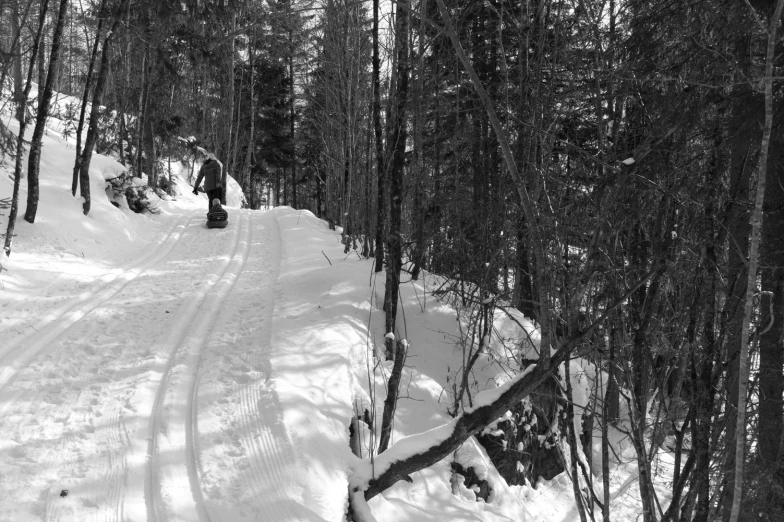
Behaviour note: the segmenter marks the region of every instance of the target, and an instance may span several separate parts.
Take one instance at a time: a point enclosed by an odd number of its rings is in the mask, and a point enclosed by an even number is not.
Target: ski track
[[[47,321],[45,327],[14,351],[3,349],[13,373],[6,368],[0,400],[0,487],[0,521],[51,520],[105,521],[144,520],[146,516],[143,480],[153,397],[166,359],[149,346],[148,340],[165,338],[203,285],[214,287],[220,274],[230,262],[225,253],[237,249],[242,222],[247,234],[249,217],[235,216],[236,226],[216,233],[204,231],[200,212],[189,219],[181,218],[155,250],[130,265],[127,270],[94,286],[96,293],[91,299],[81,299]],[[67,498],[59,497],[60,489],[71,489]],[[144,394],[152,386],[153,394]]]
[[[198,404],[200,424],[199,435],[202,447],[200,477],[206,505],[211,520],[251,521],[256,520],[285,521],[308,520],[291,496],[299,492],[291,470],[298,468],[297,458],[289,436],[283,427],[270,362],[272,321],[276,283],[280,260],[280,242],[277,222],[273,213],[262,215],[254,230],[261,232],[255,236],[246,270],[241,274],[233,298],[221,312],[220,328],[214,331],[204,355],[203,371],[200,377]]]
[[[60,275],[23,301],[0,308],[5,319],[9,319],[22,308],[30,306],[30,301],[34,301],[37,314],[33,321],[22,321],[22,324],[8,326],[0,328],[0,334],[6,341],[0,349],[0,362],[4,359],[11,351],[36,335],[40,337],[42,330],[62,317],[67,313],[78,308],[97,293],[110,285],[120,277],[125,277],[126,283],[143,270],[133,270],[146,265],[148,261],[153,262],[163,249],[167,250],[179,240],[186,225],[187,217],[183,216],[175,220],[167,230],[159,234],[158,238],[144,248],[146,253],[118,268],[112,269],[98,278],[93,284],[89,284],[76,296],[71,296],[71,291],[65,287],[71,284],[65,274]],[[49,304],[51,311],[40,313],[47,308],[47,303],[40,302],[46,297],[52,298],[53,293],[67,294],[67,297],[57,296],[53,299],[64,301],[61,305]],[[9,340],[11,330],[17,333],[16,338]],[[23,310],[24,315],[29,314],[29,310]],[[19,332],[20,327],[25,331]]]
[[[19,372],[35,359],[62,334],[98,306],[110,299],[142,273],[170,253],[181,238],[186,226],[184,217],[173,228],[157,248],[118,273],[110,273],[99,279],[100,283],[82,292],[73,303],[69,302],[46,315],[34,325],[29,325],[30,331],[25,335],[20,336],[4,346],[0,354],[0,415],[4,414],[7,407],[13,400],[2,400],[2,392],[11,385]],[[24,350],[20,349],[23,342]]]
[[[145,481],[145,492],[149,521],[192,521],[209,520],[199,485],[194,440],[194,397],[200,356],[209,332],[217,320],[220,305],[234,285],[246,262],[251,235],[250,212],[242,212],[240,228],[242,238],[236,241],[230,261],[217,276],[217,280],[189,303],[187,311],[181,316],[164,345],[172,347],[166,369],[160,383],[153,409]]]
[[[219,231],[204,231],[200,212],[178,219],[152,252],[106,275],[75,299],[35,320],[40,328],[2,351],[0,382],[0,492],[19,494],[12,498],[0,496],[0,521],[152,522],[305,521],[313,518],[301,500],[308,495],[296,481],[301,467],[289,433],[282,424],[282,413],[271,368],[273,315],[281,252],[280,232],[273,212],[231,211],[232,227]],[[67,498],[60,497],[61,489],[70,489]]]

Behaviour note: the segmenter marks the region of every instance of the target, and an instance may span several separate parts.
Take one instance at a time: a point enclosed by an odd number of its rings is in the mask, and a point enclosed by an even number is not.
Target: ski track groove
[[[217,319],[219,306],[223,302],[241,273],[247,260],[252,230],[250,211],[241,212],[240,225],[236,233],[231,258],[216,275],[217,280],[209,284],[188,304],[188,309],[178,320],[164,346],[171,346],[167,363],[159,384],[150,419],[150,434],[145,475],[145,499],[147,506],[148,521],[187,520],[209,521],[210,517],[205,505],[198,477],[199,463],[197,435],[194,430],[197,426],[196,417],[199,363],[210,332]],[[191,499],[185,499],[182,491],[190,489]],[[174,411],[169,413],[167,399],[174,404]],[[162,428],[166,428],[166,437],[161,441]],[[177,406],[184,410],[184,416],[178,415]],[[171,418],[164,424],[166,414]],[[180,505],[172,505],[179,500]]]
[[[244,439],[243,446],[251,450],[248,458],[251,477],[244,479],[247,491],[255,491],[254,487],[263,485],[263,473],[261,469],[259,456],[263,454],[257,450],[257,444],[253,432],[252,425],[259,423],[253,408],[254,398],[260,395],[258,391],[260,387],[252,378],[247,384],[241,385],[239,389],[240,421],[242,428],[241,433]],[[247,362],[251,369],[259,369],[261,357],[258,350],[252,350],[247,355]],[[263,330],[265,341],[269,339],[269,321],[265,320]],[[276,510],[272,510],[270,514],[273,520],[284,520]],[[269,318],[269,310],[264,310],[268,312],[265,317]],[[269,344],[267,341],[264,345],[268,348]],[[263,425],[258,428],[263,429]]]
[[[253,349],[239,353],[239,359],[250,367],[258,376],[239,386],[237,392],[239,398],[238,407],[225,421],[228,426],[240,426],[239,433],[242,445],[245,450],[245,461],[249,469],[241,474],[245,492],[249,492],[259,511],[263,512],[264,520],[284,521],[301,520],[286,502],[291,485],[285,472],[288,466],[296,467],[296,457],[284,430],[278,435],[273,430],[273,426],[279,426],[279,419],[262,411],[262,405],[274,405],[274,382],[271,382],[270,367],[272,323],[275,299],[275,290],[281,254],[278,250],[274,259],[269,255],[263,256],[264,260],[260,269],[268,281],[266,294],[268,300],[263,302],[260,311],[263,318],[256,334],[261,336],[260,342],[253,342]],[[278,225],[274,215],[269,215],[271,238],[266,244],[280,245]],[[273,407],[269,413],[279,413]]]
[[[101,283],[89,290],[82,292],[75,303],[70,303],[49,314],[39,323],[35,333],[17,338],[3,348],[0,354],[0,395],[11,385],[22,370],[43,353],[60,336],[94,309],[113,297],[146,270],[169,254],[183,236],[183,232],[187,229],[187,223],[196,219],[182,217],[158,247],[132,264],[130,268],[123,270],[116,274],[103,277]],[[18,396],[17,395],[0,406],[0,415],[3,415]],[[25,342],[25,350],[15,350],[22,342]],[[12,352],[16,352],[15,358]]]
[[[105,382],[79,390],[65,390],[67,397],[60,410],[64,412],[61,438],[46,449],[42,459],[49,485],[40,514],[45,521],[73,520],[73,502],[82,502],[80,521],[124,522],[145,513],[148,522],[223,521],[204,495],[211,476],[202,468],[198,420],[200,382],[204,369],[215,367],[221,377],[234,370],[208,357],[224,354],[208,350],[213,329],[227,328],[218,322],[225,303],[240,279],[260,277],[264,291],[249,320],[249,329],[241,317],[238,325],[254,340],[231,353],[251,368],[243,371],[248,381],[237,382],[235,409],[219,415],[244,451],[233,476],[251,497],[243,499],[256,514],[243,520],[303,521],[299,508],[291,503],[289,489],[296,486],[287,470],[296,466],[297,456],[287,431],[280,424],[280,410],[270,364],[275,295],[281,253],[280,230],[275,216],[239,211],[236,228],[221,236],[223,257],[200,276],[203,283],[188,295],[172,320],[167,334],[159,339],[139,361],[144,372],[131,374],[127,368],[110,373]],[[55,355],[66,334],[75,337],[80,331],[72,326],[89,324],[83,318],[111,299],[157,263],[176,263],[182,254],[167,259],[178,244],[186,247],[184,260],[192,257],[199,238],[186,233],[202,216],[194,214],[179,218],[150,253],[100,278],[79,296],[37,320],[42,329],[13,341],[13,347],[0,350],[0,420],[12,406],[26,410],[20,399],[28,390],[13,386],[21,372],[35,362]],[[97,459],[98,465],[84,466],[85,437],[96,444],[100,458],[87,454],[89,460]],[[234,304],[247,313],[247,298],[240,292]],[[61,487],[75,488],[67,503],[59,497]],[[126,418],[130,403],[142,408]],[[25,341],[33,343],[23,351],[12,349]],[[266,245],[276,246],[274,255]],[[187,235],[193,242],[181,241]]]
[[[109,284],[121,274],[132,269],[159,250],[174,232],[177,227],[187,220],[186,215],[174,220],[168,229],[158,234],[158,238],[149,244],[142,247],[146,253],[141,256],[126,263],[122,266],[109,271],[98,278],[98,286],[102,286],[101,281],[105,284]],[[78,305],[78,301],[73,304],[74,298],[69,298],[66,303],[56,306],[54,310],[37,321],[34,325],[26,324],[27,328],[34,326],[44,326],[46,322],[60,316],[72,307]],[[40,297],[57,288],[66,280],[66,274],[59,274],[55,279],[36,291],[34,297]],[[23,306],[24,301],[2,308],[2,314],[9,316]],[[75,299],[82,300],[95,291],[93,288],[86,288]],[[15,346],[32,335],[32,331],[21,335],[19,339],[15,339],[11,344]],[[0,335],[6,330],[13,327],[0,329]],[[0,360],[4,354],[0,352]]]
[[[4,417],[29,391],[23,389],[7,392],[21,372],[36,360],[55,348],[56,340],[93,310],[113,297],[150,267],[170,253],[182,237],[188,223],[194,219],[183,216],[175,222],[154,250],[130,263],[123,269],[106,275],[99,279],[99,283],[81,293],[78,297],[50,313],[37,323],[40,329],[33,329],[36,334],[23,336],[16,339],[2,349],[2,356],[17,355],[10,363],[0,366],[0,418]],[[63,455],[69,454],[68,446],[73,440],[73,432],[67,432],[67,421],[63,421],[63,430],[65,437],[46,452],[42,462],[47,476],[55,474],[58,467],[64,460]],[[46,498],[44,512],[45,520],[61,520],[62,503],[53,501],[59,498],[59,489],[53,483]],[[63,405],[62,411],[73,411],[79,402],[82,393],[69,395],[70,401]],[[121,487],[116,479],[109,483]],[[110,467],[110,472],[118,471]],[[108,428],[100,431],[112,431]],[[104,505],[98,501],[97,506]]]
[[[36,459],[41,465],[37,474],[47,485],[41,495],[40,520],[73,520],[74,501],[82,503],[80,520],[126,521],[126,497],[130,492],[129,458],[134,448],[123,413],[141,382],[149,379],[150,370],[135,375],[126,368],[109,373],[92,385],[81,389],[65,385],[57,395],[66,401],[57,404],[56,411],[66,413],[42,419],[60,426],[61,435],[41,438],[36,416],[26,416],[33,421],[15,425],[5,423],[4,431],[11,427],[14,439],[19,435],[39,455]],[[6,418],[5,413],[12,410],[15,415],[21,415],[37,404],[50,402],[51,386],[29,388],[29,378],[21,388],[17,377],[34,365],[49,366],[66,352],[68,336],[83,340],[81,328],[95,328],[90,315],[97,307],[113,305],[113,298],[151,267],[157,270],[161,260],[166,264],[178,261],[179,257],[167,259],[178,244],[187,247],[216,244],[180,241],[191,226],[204,219],[195,213],[178,219],[165,238],[157,242],[158,250],[144,256],[131,265],[132,274],[113,272],[114,277],[92,287],[105,294],[86,303],[83,299],[67,308],[79,313],[76,317],[62,318],[69,310],[49,321],[48,328],[33,339],[37,352],[18,368],[0,391],[0,420]],[[238,229],[234,226],[229,235],[222,236],[228,250],[237,243]],[[77,377],[69,373],[62,385],[74,382],[89,369],[89,364],[78,370]],[[143,353],[133,366],[141,369],[150,364]],[[70,488],[71,493],[66,501],[59,497],[61,488]],[[82,440],[90,440],[99,450],[94,454]],[[149,283],[138,278],[141,289]],[[89,458],[93,465],[85,465],[84,458]],[[36,437],[28,437],[31,429]],[[218,265],[225,265],[227,261],[221,260]],[[211,269],[207,276],[219,270]]]
[[[270,382],[271,375],[267,375],[267,380],[263,385],[254,387],[254,393],[246,393],[245,415],[249,422],[255,420],[258,426],[258,433],[250,437],[251,449],[251,460],[261,477],[261,483],[266,487],[265,491],[274,491],[276,498],[272,503],[268,502],[266,507],[273,507],[277,516],[276,520],[300,520],[296,513],[291,510],[286,502],[288,489],[294,486],[285,482],[287,464],[296,468],[297,459],[286,431],[281,429],[282,434],[276,435],[273,431],[273,426],[280,426],[281,419],[266,417],[258,411],[262,405],[272,406],[277,404],[274,381]],[[264,325],[266,360],[267,369],[271,372],[272,342],[272,328],[278,273],[281,253],[278,249],[273,265],[275,269],[269,291],[270,299]],[[277,219],[273,215],[271,220],[275,228],[273,232],[275,239],[272,244],[282,245]],[[261,351],[257,350],[252,354],[259,363],[263,359]],[[270,412],[281,414],[279,406]]]

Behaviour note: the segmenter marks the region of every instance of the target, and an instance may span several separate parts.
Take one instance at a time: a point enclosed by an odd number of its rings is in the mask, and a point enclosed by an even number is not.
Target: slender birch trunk
[[[759,248],[763,215],[763,208],[768,157],[773,121],[773,67],[777,30],[784,6],[784,0],[778,0],[769,28],[764,84],[765,90],[765,119],[761,144],[756,196],[754,209],[751,220],[752,233],[749,256],[749,266],[744,308],[744,319],[742,323],[739,374],[737,423],[735,429],[735,462],[733,499],[729,522],[737,522],[739,516],[743,490],[743,482],[746,436],[746,412],[748,381],[748,372],[749,331],[753,307],[753,301],[759,257]]]
[[[90,88],[92,82],[96,60],[98,53],[99,43],[103,29],[106,0],[102,0],[99,12],[102,16],[99,16],[99,22],[88,68],[80,110],[80,115],[76,133],[76,153],[72,181],[72,196],[75,196],[79,181],[80,166],[81,164],[82,133],[84,129],[85,116],[89,98]],[[122,156],[122,148],[120,151]]]
[[[6,234],[4,245],[4,250],[6,257],[10,257],[12,246],[12,239],[14,235],[15,223],[18,211],[18,200],[19,190],[22,174],[22,165],[24,149],[24,136],[26,125],[24,116],[26,111],[27,100],[32,86],[32,77],[39,46],[43,32],[43,18],[42,16],[35,36],[31,56],[27,79],[20,100],[20,110],[17,112],[22,116],[19,120],[19,132],[17,137],[14,176],[14,184]],[[45,0],[42,7],[45,9],[48,8],[48,0]]]
[[[384,259],[384,249],[385,199],[385,177],[380,102],[380,69],[379,46],[379,0],[373,0],[373,69],[372,73],[373,89],[373,100],[372,107],[375,142],[375,149],[377,176],[377,205],[374,271],[379,272],[383,269]]]
[[[292,145],[293,153],[291,168],[292,200],[292,207],[296,209],[298,205],[297,197],[296,176],[296,151],[295,128],[295,104],[294,53],[295,51],[294,46],[292,1],[287,2],[289,30],[288,29],[289,43],[289,54],[288,58],[289,78],[289,100],[290,122],[290,137]]]
[[[236,30],[236,12],[232,14],[231,29],[231,38],[229,63],[228,96],[228,108],[227,112],[229,119],[227,127],[228,133],[226,161],[223,167],[221,176],[223,189],[221,192],[221,204],[226,205],[226,193],[228,170],[235,167],[230,165],[233,153],[232,150],[232,142],[235,95],[234,83],[235,73],[235,37],[233,36]]]
[[[564,362],[567,399],[567,435],[570,448],[570,463],[572,478],[572,486],[575,503],[577,507],[581,522],[587,522],[586,507],[583,503],[583,498],[580,486],[578,463],[579,454],[577,446],[578,440],[574,424],[574,412],[573,391],[571,381],[570,360],[568,359]]]

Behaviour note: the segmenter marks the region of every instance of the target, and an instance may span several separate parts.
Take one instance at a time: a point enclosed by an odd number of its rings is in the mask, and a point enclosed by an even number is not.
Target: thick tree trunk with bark
[[[97,30],[88,68],[80,110],[80,114],[76,132],[76,151],[72,181],[72,195],[75,196],[79,181],[82,157],[81,153],[82,149],[82,134],[85,120],[86,110],[89,100],[90,89],[91,85],[99,48],[105,16],[100,16]],[[99,12],[105,15],[106,4],[106,0],[102,0]],[[121,123],[120,134],[122,134],[123,125]],[[122,146],[120,152],[122,158]]]
[[[115,13],[114,20],[110,29],[104,40],[101,56],[100,67],[94,91],[87,134],[80,164],[80,175],[81,195],[83,199],[83,212],[86,216],[91,208],[89,176],[89,169],[93,151],[98,135],[98,128],[99,110],[109,71],[109,55],[113,37],[119,26],[119,21],[129,0],[122,0]]]
[[[233,13],[231,22],[229,68],[228,87],[229,91],[227,95],[227,114],[229,115],[227,123],[227,149],[226,160],[222,170],[221,177],[223,190],[221,192],[221,204],[226,205],[226,192],[228,172],[229,168],[234,168],[231,161],[233,156],[232,145],[232,136],[234,119],[235,95],[234,83],[235,73],[235,44],[236,18],[236,13]]]
[[[16,143],[16,152],[14,174],[14,183],[6,233],[4,245],[4,253],[9,258],[12,250],[12,241],[14,234],[15,224],[18,212],[18,201],[19,189],[22,176],[22,165],[24,149],[24,136],[26,125],[24,115],[26,111],[27,100],[32,86],[32,76],[38,49],[43,32],[43,20],[41,20],[37,31],[35,35],[31,55],[31,61],[26,82],[21,97],[21,109],[18,113],[22,116],[19,122],[19,132]],[[48,8],[48,0],[43,3],[42,8]]]
[[[720,199],[720,180],[725,167],[725,155],[723,151],[724,135],[724,110],[719,108],[714,133],[713,157],[705,175],[704,186],[710,190],[702,217],[701,233],[706,239],[697,272],[697,278],[694,285],[696,294],[692,306],[690,324],[687,330],[687,341],[694,346],[689,367],[693,416],[689,427],[691,438],[692,451],[687,463],[691,463],[693,471],[683,516],[690,518],[694,511],[694,522],[707,522],[711,511],[710,499],[711,429],[716,397],[714,393],[716,376],[715,365],[719,362],[720,340],[717,336],[716,317],[718,282],[717,278],[719,249],[725,235],[718,233],[716,224],[719,220],[717,206]],[[667,509],[674,521],[679,519],[680,508],[677,504]],[[699,318],[702,314],[702,339],[698,344]],[[679,484],[675,484],[673,502],[679,499]],[[684,469],[682,476],[688,475]]]
[[[137,134],[136,139],[137,142],[136,147],[137,152],[136,157],[136,170],[139,178],[143,178],[144,166],[143,155],[144,147],[144,123],[148,116],[148,107],[149,103],[148,99],[150,79],[152,69],[151,66],[151,54],[149,44],[146,44],[141,68],[142,70],[142,87],[140,90],[140,96],[138,108],[138,116],[136,119],[136,130]]]
[[[158,188],[158,178],[157,153],[155,143],[155,133],[154,124],[151,112],[148,109],[144,122],[142,130],[142,135],[145,160],[145,169],[147,173],[148,186],[154,190]],[[87,150],[86,145],[84,150]]]
[[[784,390],[784,322],[784,145],[783,127],[779,126],[773,149],[776,153],[771,166],[768,171],[771,178],[765,196],[764,219],[762,233],[762,275],[761,318],[760,327],[762,331],[759,340],[760,357],[759,372],[760,399],[759,412],[759,456],[762,469],[774,469],[778,462],[784,428],[782,401]]]
[[[385,348],[387,359],[394,359],[393,369],[390,375],[384,407],[379,448],[379,452],[385,451],[391,436],[391,427],[398,398],[398,390],[405,358],[407,341],[395,341],[396,319],[398,304],[400,273],[402,266],[402,218],[403,174],[405,163],[405,147],[407,139],[406,124],[408,93],[408,59],[409,23],[408,0],[399,0],[396,25],[397,77],[395,101],[389,147],[392,152],[390,171],[390,210],[389,253],[386,271],[386,279],[384,303],[385,317]]]
[[[37,211],[39,198],[39,176],[42,141],[52,96],[54,79],[56,75],[60,56],[61,41],[66,11],[67,13],[68,0],[60,0],[58,15],[52,38],[52,45],[48,72],[46,76],[45,85],[42,93],[39,97],[39,104],[37,114],[36,123],[31,141],[28,162],[28,192],[27,205],[24,218],[30,223],[34,223]],[[42,5],[41,19],[46,20],[46,8]],[[39,69],[43,69],[43,63],[39,63]]]
[[[249,39],[248,56],[249,54],[250,75],[250,84],[249,88],[250,104],[250,125],[248,143],[244,165],[244,173],[241,184],[246,196],[250,209],[254,208],[254,192],[252,184],[252,165],[253,153],[255,145],[255,124],[256,102],[254,83],[255,70],[254,57],[253,36]]]
[[[43,22],[45,28],[42,34],[41,41],[38,50],[39,54],[37,62],[38,78],[38,89],[37,94],[38,106],[40,107],[42,104],[44,93],[44,89],[42,89],[46,82],[47,73],[46,68],[46,37],[48,29],[46,26],[47,24],[47,11],[43,6],[44,2],[41,0],[41,9],[39,15]]]

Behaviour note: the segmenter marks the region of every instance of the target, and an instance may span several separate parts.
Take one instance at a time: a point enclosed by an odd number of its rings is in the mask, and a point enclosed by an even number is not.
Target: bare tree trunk
[[[14,1],[11,5],[11,22],[13,35],[12,38],[12,44],[9,50],[13,53],[13,74],[14,92],[13,96],[16,107],[16,119],[21,122],[24,117],[23,101],[26,106],[23,96],[25,86],[23,82],[22,66],[21,37],[21,27],[22,23],[20,19],[19,3]],[[29,2],[27,8],[24,18],[26,20],[32,2]]]
[[[297,198],[296,173],[296,151],[295,128],[295,105],[294,74],[294,51],[293,32],[291,16],[292,1],[288,1],[287,6],[289,13],[289,54],[288,58],[289,74],[289,98],[290,120],[290,137],[292,144],[293,155],[291,165],[292,204],[292,207],[296,209],[298,205]]]
[[[28,191],[27,206],[24,219],[30,223],[34,224],[39,200],[39,176],[42,140],[45,128],[53,90],[53,83],[56,75],[60,56],[61,42],[65,15],[67,10],[68,0],[61,0],[57,19],[52,38],[52,45],[49,66],[43,91],[39,98],[39,104],[37,114],[36,123],[31,141],[28,162]],[[46,10],[42,4],[41,19],[46,20]],[[39,63],[39,70],[43,68],[43,63]],[[39,93],[41,93],[40,84],[39,85]]]
[[[41,90],[41,84],[38,85],[38,110],[33,131],[33,137],[30,143],[30,153],[27,163],[27,209],[25,209],[25,221],[35,224],[35,216],[38,209],[38,194],[39,188],[38,175],[41,164],[41,144],[46,126],[46,121],[49,116],[49,105],[51,101],[54,78],[57,74],[57,65],[60,59],[60,41],[62,37],[68,0],[60,0],[60,8],[52,37],[52,51],[49,60],[49,69],[45,81],[46,85]],[[42,4],[41,9],[42,25],[46,22],[46,9]],[[38,64],[39,80],[43,70],[44,65],[42,61]],[[39,46],[39,51],[42,55],[43,46]]]
[[[105,17],[106,0],[102,0],[99,13],[101,13],[89,64],[83,94],[79,120],[76,132],[76,151],[72,182],[72,196],[75,196],[79,180],[80,167],[82,159],[81,156],[81,142],[85,119],[86,108],[88,104],[90,89],[91,84],[98,52],[99,42],[100,41]],[[120,151],[122,156],[122,147]]]
[[[394,363],[388,384],[382,420],[382,425],[378,452],[386,451],[391,435],[391,426],[398,396],[398,389],[405,357],[407,342],[395,341],[396,318],[402,256],[401,218],[403,191],[403,174],[405,158],[405,146],[407,138],[406,125],[406,116],[408,96],[408,60],[409,22],[408,0],[399,0],[398,5],[396,25],[397,77],[395,100],[395,108],[389,142],[392,153],[390,172],[390,211],[389,254],[387,266],[384,305],[386,324],[385,346],[387,359],[394,358]]]
[[[158,184],[157,161],[157,156],[154,135],[154,127],[153,120],[148,109],[143,126],[143,144],[146,161],[146,166],[148,181],[148,186],[154,190],[157,189]]]
[[[581,490],[579,486],[578,453],[578,441],[575,430],[574,421],[574,408],[570,367],[570,360],[568,359],[564,362],[567,400],[567,433],[570,450],[570,455],[573,492],[575,501],[577,507],[581,522],[587,522],[587,518]]]
[[[143,141],[143,129],[144,123],[147,117],[148,95],[151,69],[150,64],[151,58],[149,44],[145,44],[145,51],[142,64],[142,87],[140,94],[136,129],[137,133],[137,150],[136,161],[137,175],[141,178],[144,172],[143,155],[144,144]]]
[[[255,67],[254,69],[253,41],[253,37],[249,37],[249,43],[248,50],[250,69],[250,82],[249,86],[250,100],[250,119],[249,140],[244,164],[245,174],[243,177],[242,187],[246,194],[250,208],[253,208],[253,196],[252,175],[251,171],[255,136],[255,115],[256,111],[255,98],[254,77]]]
[[[276,174],[275,179],[275,189],[274,206],[280,206],[280,170],[281,169],[277,168],[275,170]]]
[[[422,108],[424,103],[425,71],[424,57],[425,53],[425,41],[424,22],[420,19],[418,37],[417,66],[415,90],[415,105],[412,112],[414,117],[413,130],[414,144],[415,186],[414,204],[412,209],[413,229],[412,261],[411,276],[412,280],[417,280],[425,259],[425,200],[426,196],[424,186],[425,170],[423,124]],[[420,18],[425,18],[427,13],[427,0],[421,0],[420,5]]]
[[[616,358],[617,349],[621,344],[619,337],[619,328],[612,325],[609,329],[607,371],[607,385],[603,402],[601,425],[602,439],[602,462],[603,500],[602,512],[604,522],[610,522],[610,455],[609,428],[610,424],[619,421],[619,398],[620,394]]]
[[[122,148],[124,138],[127,144],[127,161],[133,166],[133,154],[131,142],[131,138],[125,114],[127,107],[125,92],[126,86],[130,85],[130,79],[131,67],[129,61],[131,53],[131,43],[132,39],[130,34],[126,31],[125,42],[125,54],[123,58],[124,82],[120,91],[122,102],[119,116],[121,120],[119,141],[120,139],[120,153],[122,158],[126,158]],[[130,27],[130,2],[128,2],[124,16],[126,27]],[[124,159],[121,164],[126,164]]]
[[[109,56],[112,39],[118,28],[119,22],[128,0],[122,0],[115,14],[112,26],[103,43],[100,66],[93,95],[89,124],[80,165],[80,182],[81,188],[80,192],[83,199],[83,212],[86,216],[90,212],[91,200],[89,178],[89,170],[94,146],[97,139],[98,129],[99,110],[109,71]]]
[[[38,73],[38,87],[37,94],[38,106],[40,107],[42,103],[43,97],[44,86],[46,82],[46,51],[46,34],[48,29],[46,27],[47,11],[44,7],[44,2],[41,0],[41,7],[39,15],[43,20],[45,30],[42,32],[41,43],[38,49],[39,54],[37,63]]]
[[[782,434],[784,430],[782,399],[784,392],[784,376],[781,371],[784,366],[784,345],[781,341],[784,337],[784,237],[781,232],[784,228],[784,169],[779,162],[775,162],[774,177],[766,191],[765,216],[763,226],[762,253],[764,269],[762,273],[761,324],[762,332],[759,338],[760,354],[759,374],[760,390],[759,421],[759,456],[763,469],[774,470],[782,447]],[[773,144],[773,150],[783,151],[784,143],[779,130],[778,143]]]
[[[765,88],[765,120],[761,145],[755,205],[751,219],[752,233],[749,256],[749,266],[744,309],[744,318],[742,326],[739,374],[737,423],[735,429],[735,462],[733,499],[729,522],[737,522],[739,515],[742,498],[746,435],[746,411],[748,380],[748,358],[749,330],[753,308],[753,302],[759,256],[759,248],[762,224],[768,154],[773,122],[773,64],[777,30],[784,6],[784,0],[778,0],[769,28],[764,84]]]
[[[751,81],[741,82],[733,88],[731,101],[732,105],[729,124],[733,129],[729,146],[731,158],[730,165],[729,188],[728,243],[726,284],[728,288],[723,307],[723,314],[727,316],[726,337],[721,358],[729,363],[726,365],[724,419],[724,457],[722,465],[722,482],[719,494],[718,509],[724,522],[729,520],[731,509],[730,493],[734,488],[734,427],[737,423],[739,370],[744,302],[746,291],[745,285],[748,278],[748,264],[751,211],[749,201],[751,172],[757,159],[758,145],[762,140],[762,127],[764,123],[764,96],[759,96]],[[754,74],[752,55],[752,38],[750,32],[740,35],[733,43],[733,51],[738,60],[739,71],[745,78],[751,78]],[[699,515],[707,517],[712,507],[707,505],[708,500],[702,495],[696,509]]]
[[[31,61],[26,82],[21,97],[21,110],[18,112],[23,116],[19,121],[19,133],[17,137],[14,176],[14,186],[12,196],[7,228],[4,245],[4,250],[6,257],[10,257],[12,246],[12,241],[18,210],[18,202],[19,188],[22,175],[22,165],[24,149],[24,136],[26,125],[24,116],[26,109],[27,100],[32,86],[32,77],[39,46],[43,32],[43,20],[40,20],[38,29],[35,36],[31,56]],[[44,7],[48,7],[48,0],[45,0]]]
[[[232,14],[231,37],[229,64],[229,75],[228,84],[229,90],[227,103],[228,103],[227,113],[229,116],[227,128],[228,130],[228,146],[225,165],[223,167],[221,177],[223,190],[221,192],[221,204],[226,205],[226,192],[228,172],[230,166],[232,155],[232,138],[235,97],[234,81],[235,73],[235,39],[234,35],[236,28],[236,12]]]
[[[382,272],[384,261],[384,250],[385,200],[385,175],[380,104],[380,68],[378,27],[379,23],[379,0],[373,0],[373,70],[372,74],[373,88],[373,101],[372,108],[374,129],[377,184],[376,234],[375,241],[375,272]]]

